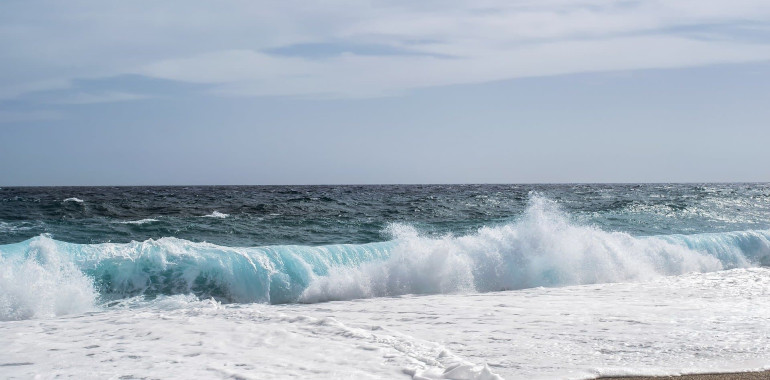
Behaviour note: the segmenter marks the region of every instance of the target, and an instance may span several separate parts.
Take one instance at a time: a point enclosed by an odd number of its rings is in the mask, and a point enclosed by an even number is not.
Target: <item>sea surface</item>
[[[603,375],[660,374],[769,369],[770,361],[770,184],[405,185],[357,186],[69,187],[0,188],[0,347],[0,378],[310,378],[587,379]]]

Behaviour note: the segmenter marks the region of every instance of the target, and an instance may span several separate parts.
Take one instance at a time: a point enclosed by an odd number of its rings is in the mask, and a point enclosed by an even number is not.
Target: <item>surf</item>
[[[234,303],[307,303],[412,294],[466,293],[630,281],[646,281],[657,277],[765,265],[770,255],[770,231],[759,230],[683,235],[634,236],[624,232],[606,231],[594,226],[577,223],[553,201],[534,195],[523,215],[508,223],[484,227],[468,235],[426,236],[410,225],[393,224],[387,229],[392,240],[366,244],[343,244],[320,246],[282,245],[255,247],[230,247],[169,237],[127,243],[75,244],[56,240],[45,234],[16,244],[0,245],[0,319],[23,319],[81,312],[101,307],[117,300],[140,296],[151,298],[163,295],[187,294]]]

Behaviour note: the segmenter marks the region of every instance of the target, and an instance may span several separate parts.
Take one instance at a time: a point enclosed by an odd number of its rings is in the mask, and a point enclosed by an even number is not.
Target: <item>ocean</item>
[[[2,378],[133,378],[516,379],[588,379],[610,375],[653,375],[770,369],[770,184],[631,184],[101,187],[6,187],[0,189],[0,372]]]

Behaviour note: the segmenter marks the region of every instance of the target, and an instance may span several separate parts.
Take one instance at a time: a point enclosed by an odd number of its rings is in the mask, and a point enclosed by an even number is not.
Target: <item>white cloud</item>
[[[517,47],[505,50],[475,50],[471,56],[448,59],[425,56],[369,56],[347,55],[321,60],[277,58],[250,51],[227,51],[188,58],[158,62],[138,72],[142,74],[168,79],[215,84],[220,84],[214,91],[226,95],[291,95],[344,96],[354,97],[383,95],[415,88],[457,84],[477,83],[516,78],[600,71],[612,71],[655,68],[675,68],[717,63],[729,63],[770,59],[770,49],[757,49],[755,45],[693,40],[669,36],[636,36],[596,40],[561,41]]]
[[[377,96],[421,87],[480,82],[525,77],[597,71],[682,67],[723,63],[770,60],[770,40],[743,40],[740,35],[699,34],[697,38],[671,30],[718,25],[747,26],[760,31],[770,25],[770,4],[765,0],[661,0],[616,2],[607,0],[475,1],[398,1],[272,2],[239,0],[219,2],[197,1],[163,2],[141,1],[113,3],[82,1],[58,2],[17,2],[0,5],[0,49],[7,56],[0,64],[0,87],[13,90],[0,91],[0,97],[14,97],[36,84],[47,83],[58,86],[76,79],[135,73],[158,78],[213,84],[217,94],[243,95]],[[318,58],[264,54],[266,49],[304,43],[376,44],[421,51],[432,55],[346,55]]]

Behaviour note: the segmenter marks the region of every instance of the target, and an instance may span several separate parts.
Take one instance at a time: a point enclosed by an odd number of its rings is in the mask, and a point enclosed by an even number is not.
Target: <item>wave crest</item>
[[[552,201],[535,195],[524,215],[512,223],[482,228],[475,233],[463,236],[426,237],[410,226],[394,224],[388,229],[395,239],[387,242],[353,245],[308,246],[228,247],[171,238],[121,244],[76,244],[61,242],[42,236],[19,243],[0,246],[0,318],[17,319],[85,310],[95,303],[140,296],[187,294],[229,302],[257,302],[270,303],[313,302],[396,295],[494,291],[535,287],[646,280],[659,276],[751,266],[767,262],[770,257],[770,231],[748,231],[710,234],[637,237],[621,232],[610,232],[576,223]]]
[[[751,265],[745,254],[768,253],[768,232],[746,232],[706,235],[651,237],[638,238],[622,232],[607,232],[594,227],[577,225],[550,200],[535,196],[524,215],[515,223],[494,227],[484,227],[474,234],[460,237],[448,236],[437,238],[420,237],[414,230],[404,226],[390,228],[397,235],[396,244],[385,262],[368,263],[356,268],[336,267],[328,276],[315,280],[303,293],[300,301],[311,302],[409,294],[442,293],[509,290],[541,286],[553,286],[647,280],[657,276],[720,270],[727,267],[743,267]],[[739,242],[753,236],[753,247]]]

